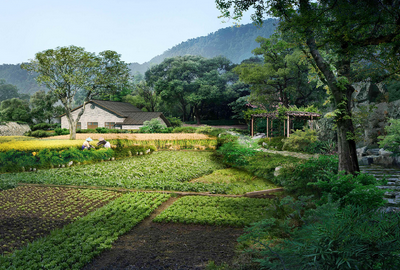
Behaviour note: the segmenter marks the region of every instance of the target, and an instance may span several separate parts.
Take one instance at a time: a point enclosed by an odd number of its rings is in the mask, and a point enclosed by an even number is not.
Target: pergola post
[[[267,118],[266,131],[266,137],[269,138],[269,119],[267,116],[266,120]]]
[[[310,123],[311,121],[310,125],[311,123],[310,127],[311,125],[310,129],[313,130],[313,117],[311,114],[311,120]]]
[[[288,114],[287,119],[287,137],[289,137],[290,131],[290,117]]]
[[[255,117],[251,116],[251,137],[255,136],[254,135],[254,118]]]

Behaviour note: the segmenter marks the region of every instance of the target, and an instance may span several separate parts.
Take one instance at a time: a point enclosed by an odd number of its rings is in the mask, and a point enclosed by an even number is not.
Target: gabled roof
[[[171,126],[170,122],[166,119],[162,112],[145,112],[142,111],[138,112],[134,112],[129,114],[125,120],[121,123],[117,123],[115,124],[126,125],[142,125],[146,121],[150,121],[151,119],[160,117],[166,124],[167,126]]]
[[[86,107],[87,106],[91,103],[95,104],[102,108],[107,110],[121,117],[128,117],[129,114],[135,112],[142,112],[141,110],[129,103],[125,102],[108,101],[98,100],[91,100],[86,103]],[[81,105],[71,110],[71,112],[72,112],[83,107],[83,105]],[[64,114],[59,117],[66,115]]]

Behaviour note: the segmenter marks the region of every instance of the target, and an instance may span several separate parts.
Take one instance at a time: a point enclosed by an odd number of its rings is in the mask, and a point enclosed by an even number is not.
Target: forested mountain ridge
[[[227,27],[205,36],[187,40],[169,49],[162,54],[155,57],[149,61],[142,64],[132,62],[129,66],[133,74],[138,72],[143,74],[151,65],[159,64],[166,58],[177,56],[190,55],[197,55],[209,58],[222,55],[226,57],[234,63],[238,63],[254,55],[250,52],[259,45],[255,40],[259,36],[268,37],[275,31],[277,20],[273,19],[264,20],[263,26],[259,27],[252,24],[246,24],[239,27],[233,26]],[[35,75],[30,75],[27,71],[20,68],[20,64],[4,64],[0,66],[0,79],[5,79],[7,83],[15,85],[19,89],[19,93],[32,94],[44,88],[38,85],[34,79]]]
[[[149,61],[142,64],[133,63],[129,66],[133,72],[143,73],[152,65],[161,63],[166,58],[188,55],[199,55],[207,58],[211,58],[222,55],[226,57],[234,63],[238,63],[255,55],[250,52],[260,45],[254,40],[259,36],[268,37],[274,33],[276,27],[277,21],[276,19],[269,19],[264,21],[263,25],[260,28],[252,24],[246,24],[238,27],[234,26],[224,28],[208,35],[188,40],[177,45],[169,49],[162,54],[155,57]]]

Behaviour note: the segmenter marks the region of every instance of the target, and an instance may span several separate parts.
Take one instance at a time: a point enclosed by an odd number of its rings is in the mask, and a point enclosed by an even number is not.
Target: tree
[[[308,76],[309,66],[303,54],[299,49],[293,48],[293,45],[287,42],[276,34],[269,38],[258,37],[256,40],[261,46],[251,51],[256,55],[262,55],[265,63],[261,64],[256,62],[246,62],[234,68],[234,72],[238,74],[240,80],[251,85],[252,93],[252,99],[265,104],[274,105],[282,104],[286,108],[292,105],[304,106],[315,98],[317,90],[316,83],[309,83]]]
[[[113,51],[107,51],[101,52],[98,56],[93,53],[86,52],[84,48],[73,46],[67,47],[58,47],[55,49],[50,49],[36,54],[34,59],[21,67],[31,72],[36,72],[38,75],[36,79],[38,83],[42,84],[52,91],[63,104],[70,129],[70,139],[76,139],[76,128],[80,118],[85,110],[85,104],[94,96],[106,93],[113,94],[127,87],[130,78],[128,66],[124,62],[120,60],[120,55]],[[75,119],[72,113],[74,98],[78,91],[83,91],[85,96],[77,115]]]
[[[353,0],[349,1],[341,0],[321,0],[317,1],[307,0],[256,0],[252,1],[244,0],[216,0],[217,6],[225,17],[231,17],[230,9],[234,6],[233,17],[241,17],[245,10],[254,9],[253,20],[260,23],[266,14],[280,19],[280,32],[291,33],[293,39],[309,58],[319,76],[320,80],[329,87],[330,96],[335,108],[335,118],[338,134],[339,170],[354,174],[359,171],[351,110],[351,96],[354,91],[352,84],[354,80],[352,65],[364,60],[369,56],[382,57],[390,67],[391,59],[399,59],[400,37],[400,0],[386,1],[375,0],[367,1]],[[385,74],[390,75],[388,70]]]
[[[15,85],[9,84],[7,84],[5,79],[0,79],[0,102],[1,102],[8,99],[17,98],[19,97],[18,90],[18,89]]]
[[[31,114],[32,118],[36,120],[36,122],[40,123],[45,122],[51,123],[52,119],[64,113],[64,109],[62,105],[55,106],[55,104],[58,100],[58,97],[51,90],[47,93],[43,90],[34,93],[30,99],[31,110]]]
[[[143,101],[143,107],[149,112],[154,112],[157,104],[159,102],[159,98],[156,93],[155,90],[144,81],[141,81],[135,85],[134,92],[136,95],[140,97]]]
[[[165,59],[161,64],[151,67],[145,74],[146,80],[149,85],[154,86],[155,91],[160,97],[164,101],[171,104],[178,104],[182,114],[183,121],[188,120],[187,108],[190,107],[192,108],[198,124],[200,124],[202,106],[207,103],[211,103],[219,99],[226,88],[228,78],[225,73],[231,68],[231,64],[229,60],[223,57],[217,57],[209,59],[199,56],[193,56],[189,55]]]
[[[31,118],[30,113],[29,104],[27,101],[16,98],[12,98],[12,99],[5,100],[1,102],[0,108],[0,112],[1,120],[6,121],[19,121],[24,122],[31,123]]]

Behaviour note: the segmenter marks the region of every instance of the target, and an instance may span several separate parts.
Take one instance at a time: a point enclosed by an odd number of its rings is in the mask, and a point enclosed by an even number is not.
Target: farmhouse
[[[95,100],[90,100],[85,106],[85,110],[80,119],[77,126],[77,129],[94,129],[98,127],[103,127],[111,129],[140,129],[145,121],[149,121],[154,118],[158,119],[167,126],[171,126],[169,122],[165,117],[162,112],[144,112],[129,103],[122,102]],[[61,128],[69,128],[68,120],[65,114],[61,116]],[[83,106],[80,106],[73,109],[72,112],[73,118],[76,119]]]

